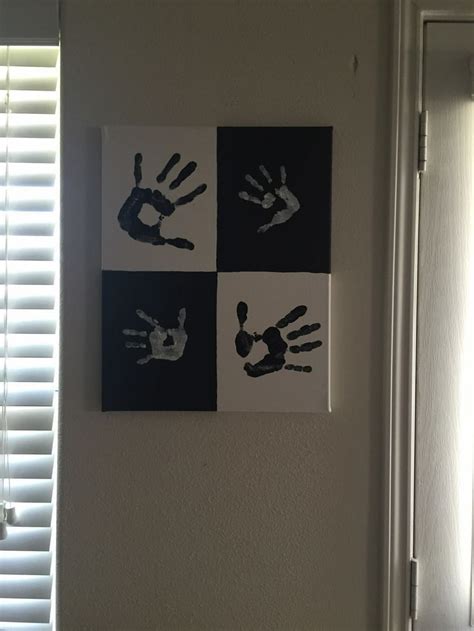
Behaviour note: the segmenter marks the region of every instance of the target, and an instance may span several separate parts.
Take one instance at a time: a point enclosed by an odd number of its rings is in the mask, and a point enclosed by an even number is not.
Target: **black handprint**
[[[119,211],[118,220],[120,225],[133,239],[154,245],[171,245],[175,247],[193,250],[195,245],[189,240],[182,238],[166,238],[161,235],[161,228],[163,220],[173,214],[177,207],[190,203],[207,189],[207,184],[202,184],[186,195],[179,197],[173,202],[157,189],[139,187],[142,179],[142,154],[136,153],[134,160],[134,170],[135,186]],[[189,162],[169,185],[169,189],[173,190],[179,187],[182,182],[194,172],[197,166],[196,162]],[[154,225],[149,225],[142,222],[139,216],[144,204],[150,204],[158,214],[158,220]],[[162,183],[176,164],[180,161],[181,157],[178,153],[174,153],[156,179],[158,183]]]
[[[303,316],[307,311],[307,307],[303,305],[298,306],[293,309],[273,326],[268,327],[262,334],[254,333],[253,335],[245,331],[244,327],[248,314],[248,305],[242,301],[237,304],[237,313],[240,329],[235,338],[236,351],[242,357],[247,357],[252,349],[254,342],[263,342],[267,347],[268,352],[256,365],[246,361],[244,368],[245,372],[252,377],[259,377],[283,369],[307,373],[312,372],[312,367],[308,365],[297,365],[286,362],[286,355],[287,351],[294,353],[309,352],[321,346],[323,342],[319,340],[291,346],[284,340],[280,331]],[[308,324],[289,332],[286,336],[288,340],[292,341],[309,334],[320,329],[320,323]]]
[[[254,188],[259,192],[260,196],[252,195],[245,191],[239,192],[239,197],[244,200],[259,205],[266,210],[273,208],[277,201],[280,200],[280,208],[274,212],[273,216],[270,222],[259,227],[257,233],[264,233],[274,226],[280,224],[286,223],[300,208],[300,203],[296,196],[291,192],[286,184],[287,174],[284,166],[280,166],[280,183],[274,184],[270,174],[264,165],[260,165],[259,169],[264,178],[263,185],[248,173],[244,179]]]

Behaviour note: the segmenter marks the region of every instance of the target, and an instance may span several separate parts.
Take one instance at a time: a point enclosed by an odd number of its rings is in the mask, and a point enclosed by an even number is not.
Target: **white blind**
[[[0,46],[0,377],[7,380],[7,402],[8,444],[12,502],[16,508],[17,522],[8,528],[8,537],[0,542],[0,629],[49,630],[53,628],[51,606],[54,567],[52,532],[53,527],[55,420],[57,346],[56,341],[57,328],[56,293],[58,259],[57,255],[58,181],[58,48],[42,46]]]

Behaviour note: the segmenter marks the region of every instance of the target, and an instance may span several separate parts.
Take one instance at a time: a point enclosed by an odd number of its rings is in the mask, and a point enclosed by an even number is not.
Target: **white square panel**
[[[217,213],[216,174],[216,127],[103,127],[102,150],[102,269],[107,270],[140,271],[216,271],[216,235]],[[185,239],[193,244],[194,249],[185,249],[169,245],[154,245],[134,239],[120,225],[118,219],[119,211],[135,186],[134,173],[134,156],[138,153],[142,154],[142,180],[139,187],[157,190],[173,203],[205,184],[207,189],[187,204],[177,205],[172,215],[164,217],[161,226],[161,236],[171,239]],[[143,223],[153,224],[159,220],[159,214],[150,204],[144,204],[139,216]],[[196,163],[194,171],[175,188],[169,186],[188,163]],[[156,178],[174,154],[179,154],[180,158],[170,171],[163,182],[158,183]]]
[[[265,273],[242,272],[238,273],[219,273],[217,295],[217,409],[223,411],[315,412],[329,410],[329,325],[330,279],[329,274],[303,273]],[[282,349],[287,344],[287,351],[274,358],[276,370],[256,376],[251,375],[260,372],[257,365],[267,354],[268,364],[273,362],[267,343],[258,337],[270,329]],[[240,329],[237,313],[238,302],[246,303],[248,311],[247,319],[243,326],[252,347],[247,357],[240,356],[236,347],[236,336]],[[281,321],[287,316],[287,323]]]

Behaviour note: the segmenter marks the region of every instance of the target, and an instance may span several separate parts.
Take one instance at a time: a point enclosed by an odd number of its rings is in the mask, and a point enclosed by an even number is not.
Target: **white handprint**
[[[151,353],[137,360],[136,364],[146,364],[152,359],[158,359],[172,361],[176,361],[182,357],[188,337],[184,329],[184,325],[186,318],[186,308],[180,308],[178,316],[178,327],[167,329],[162,327],[156,319],[149,316],[140,309],[136,309],[136,314],[153,328],[152,332],[133,330],[135,329],[123,329],[123,334],[127,336],[137,336],[141,338],[147,338],[151,349]],[[130,349],[147,348],[147,344],[144,342],[125,341],[125,347]]]
[[[296,196],[291,192],[286,184],[287,175],[285,166],[280,166],[280,184],[275,185],[270,174],[264,165],[260,165],[259,169],[266,181],[265,187],[249,174],[245,175],[245,180],[263,195],[262,197],[251,195],[246,191],[239,192],[239,197],[244,200],[260,205],[265,210],[272,208],[279,198],[285,206],[285,207],[275,212],[270,222],[259,227],[257,233],[264,233],[274,226],[280,224],[286,223],[300,208],[300,203]]]

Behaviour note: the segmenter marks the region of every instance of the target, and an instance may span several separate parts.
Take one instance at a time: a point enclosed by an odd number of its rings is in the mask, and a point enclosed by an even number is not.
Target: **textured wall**
[[[382,516],[382,330],[388,186],[390,4],[381,0],[316,1],[188,0],[62,0],[63,177],[62,282],[62,407],[60,457],[59,611],[62,631],[229,630],[259,631],[274,630],[360,631],[380,628]],[[100,413],[100,127],[105,124],[334,125],[332,359],[333,413],[320,415],[183,413]],[[353,54],[358,56],[358,70],[354,73]]]

